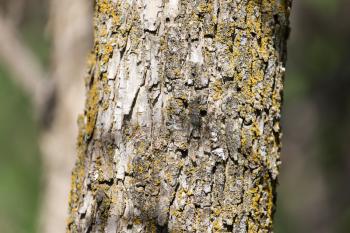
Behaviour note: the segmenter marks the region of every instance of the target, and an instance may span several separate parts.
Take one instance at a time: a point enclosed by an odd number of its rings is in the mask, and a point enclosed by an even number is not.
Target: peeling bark
[[[156,0],[150,1],[134,0],[97,0],[95,8],[95,47],[90,59],[89,72],[86,78],[87,98],[84,115],[80,116],[80,135],[78,141],[78,158],[72,178],[68,232],[272,232],[276,180],[278,175],[280,144],[280,116],[290,1],[274,0]]]

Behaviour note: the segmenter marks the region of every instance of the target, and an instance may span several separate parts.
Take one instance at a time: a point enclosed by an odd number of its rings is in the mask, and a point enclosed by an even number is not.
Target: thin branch
[[[34,105],[39,112],[42,110],[46,97],[52,90],[52,86],[46,76],[47,76],[38,59],[33,53],[20,39],[17,30],[9,20],[0,15],[0,58],[6,65],[9,71],[13,73],[12,77],[17,84],[29,95]]]

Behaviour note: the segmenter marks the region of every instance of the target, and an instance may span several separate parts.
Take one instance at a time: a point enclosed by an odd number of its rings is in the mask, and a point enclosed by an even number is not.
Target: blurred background
[[[52,226],[65,220],[60,211],[66,202],[66,198],[51,205],[50,197],[57,201],[57,195],[63,194],[48,191],[62,189],[62,193],[69,192],[63,188],[70,179],[60,172],[70,170],[74,160],[74,153],[69,148],[74,147],[76,132],[75,120],[83,105],[83,78],[85,57],[91,45],[92,37],[92,23],[86,23],[87,18],[91,20],[91,0],[0,0],[0,233],[65,232],[58,227],[54,232]],[[283,116],[283,133],[282,166],[279,182],[275,223],[275,233],[334,233],[350,232],[350,109],[350,1],[342,0],[294,0],[291,19],[291,35],[288,46],[287,74],[285,80]],[[34,81],[24,77],[37,77]],[[28,67],[34,67],[31,71]]]

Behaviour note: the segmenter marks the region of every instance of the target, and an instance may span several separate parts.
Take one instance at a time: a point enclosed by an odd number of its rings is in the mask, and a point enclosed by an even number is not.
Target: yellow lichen
[[[86,107],[87,111],[86,115],[87,119],[87,122],[85,128],[85,132],[88,137],[91,137],[94,130],[98,111],[98,104],[100,97],[100,95],[98,85],[96,80],[94,80],[88,92],[87,97]]]
[[[215,221],[214,219],[213,226],[214,231],[218,232],[218,231],[222,230],[222,225],[220,220],[218,219],[216,219]]]
[[[223,92],[222,84],[220,80],[216,80],[213,84],[213,100],[216,101],[222,98]]]
[[[103,52],[102,58],[101,60],[103,64],[107,63],[109,61],[110,57],[113,52],[113,49],[112,42],[109,42],[103,46],[103,50],[102,54]]]
[[[113,20],[113,24],[116,25],[120,25],[121,21],[120,19],[120,15],[116,13],[118,12],[116,6],[111,3],[111,1],[105,0],[98,0],[96,5],[99,12],[100,12],[103,14],[107,15],[107,16],[112,18]]]
[[[211,13],[213,10],[213,5],[211,3],[207,3],[201,2],[198,6],[197,8],[198,12],[202,14],[207,13]]]

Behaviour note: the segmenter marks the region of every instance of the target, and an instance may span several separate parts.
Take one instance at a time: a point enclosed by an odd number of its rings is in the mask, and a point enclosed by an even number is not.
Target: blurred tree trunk
[[[51,0],[49,11],[49,27],[52,44],[51,68],[49,74],[53,89],[50,95],[46,101],[46,105],[41,114],[41,122],[43,126],[40,137],[40,145],[43,156],[44,173],[43,171],[44,187],[39,233],[60,233],[64,232],[68,215],[68,195],[70,187],[70,178],[76,152],[76,145],[75,143],[78,132],[77,119],[78,114],[82,111],[84,104],[84,84],[83,80],[84,68],[86,64],[86,58],[91,47],[92,37],[92,3],[88,0]]]
[[[282,84],[284,72],[286,39],[288,32],[289,1],[269,0],[256,1],[242,0],[181,1],[175,0],[132,1],[110,0],[97,0],[95,8],[95,44],[86,81],[87,97],[84,115],[80,117],[80,135],[78,141],[78,159],[73,173],[68,232],[272,232],[276,180],[278,175],[280,143],[280,119]]]
[[[42,201],[39,232],[48,233],[59,233],[64,232],[68,213],[68,196],[70,184],[70,178],[76,152],[76,139],[78,132],[76,118],[83,108],[84,96],[83,74],[87,55],[92,43],[92,2],[88,0],[78,0],[74,1],[66,0],[51,0],[49,4],[49,26],[52,44],[52,54],[49,73],[42,67],[39,60],[22,40],[16,27],[22,19],[24,9],[30,4],[39,3],[36,1],[13,0],[1,2],[1,9],[7,9],[0,12],[0,58],[12,72],[14,80],[31,99],[34,110],[41,126],[39,143],[41,148],[42,158],[44,167]]]

